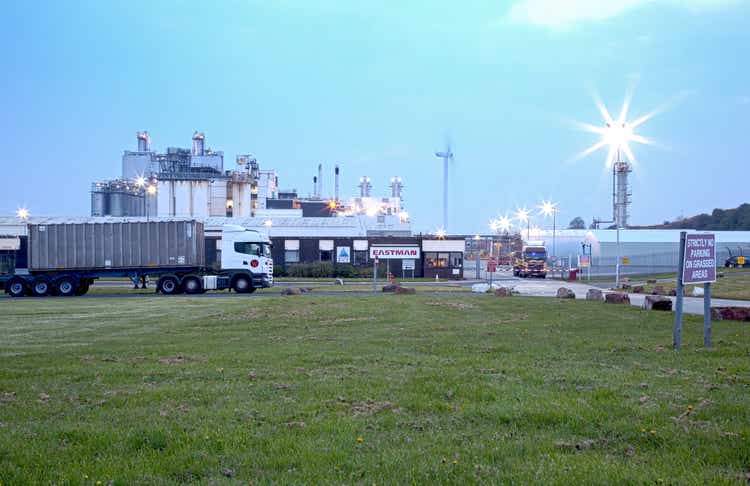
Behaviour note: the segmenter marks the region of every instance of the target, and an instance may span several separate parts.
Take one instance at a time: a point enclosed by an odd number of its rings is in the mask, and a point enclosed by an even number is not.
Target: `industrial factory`
[[[334,171],[334,193],[332,198],[323,197],[323,164],[318,164],[317,173],[313,178],[313,192],[308,198],[301,197],[296,190],[279,190],[279,174],[274,170],[263,170],[252,153],[236,155],[234,169],[224,170],[224,152],[207,149],[205,134],[197,131],[192,135],[192,148],[168,147],[165,153],[159,153],[151,149],[151,138],[148,132],[137,132],[137,151],[123,151],[121,178],[93,183],[91,194],[91,215],[123,217],[186,217],[200,219],[212,217],[249,218],[364,216],[372,218],[396,218],[400,224],[408,224],[408,214],[404,211],[402,197],[403,184],[400,177],[392,177],[389,197],[373,197],[370,177],[360,177],[359,196],[346,200],[340,196],[340,167],[336,165]]]

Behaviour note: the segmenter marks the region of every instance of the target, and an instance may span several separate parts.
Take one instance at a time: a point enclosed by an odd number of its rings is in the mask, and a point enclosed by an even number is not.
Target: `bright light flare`
[[[264,226],[268,228],[272,227],[273,225],[273,223],[271,219],[266,219],[263,223]]]
[[[555,212],[557,211],[557,203],[554,203],[550,201],[543,201],[541,205],[539,206],[541,214],[546,217],[551,215]]]
[[[152,196],[156,194],[157,192],[157,186],[153,185],[149,185],[147,189],[147,193]]]
[[[446,233],[445,229],[441,227],[442,228],[437,229],[435,233],[438,239],[445,239],[446,235]]]
[[[627,121],[632,97],[632,88],[627,93],[618,117],[614,118],[596,93],[593,98],[604,120],[604,126],[597,126],[586,123],[574,122],[582,130],[600,135],[601,139],[575,156],[573,160],[578,160],[584,158],[601,149],[607,148],[606,166],[611,167],[619,156],[635,165],[637,161],[630,144],[655,145],[653,141],[641,135],[635,133],[635,129],[666,109],[665,107],[660,107],[634,121]]]
[[[141,188],[146,184],[146,179],[142,176],[140,176],[136,178],[135,183],[136,187]]]
[[[525,208],[521,208],[516,211],[516,217],[519,221],[524,223],[528,222],[530,214],[530,211]]]
[[[17,217],[23,220],[27,220],[30,216],[30,213],[28,209],[24,207],[22,207],[17,209],[16,214]]]
[[[405,223],[409,221],[409,216],[408,212],[404,211],[401,211],[398,215],[400,222]]]

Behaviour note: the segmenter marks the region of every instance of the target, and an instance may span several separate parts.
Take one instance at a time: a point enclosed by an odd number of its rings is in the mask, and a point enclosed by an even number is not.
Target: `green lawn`
[[[670,351],[672,315],[590,302],[455,294],[450,296],[291,296],[204,298],[139,296],[131,299],[1,299],[3,318],[0,327],[0,480],[4,484],[174,484],[178,483],[279,484],[589,483],[742,484],[750,469],[750,331],[748,323],[714,322],[714,350],[702,350],[701,319],[686,317],[682,352]]]
[[[746,300],[750,300],[750,275],[744,275],[728,276],[718,279],[712,285],[712,289],[711,293],[713,298]],[[661,282],[654,285],[649,284],[643,287],[648,294],[655,285],[662,286],[666,292],[676,288],[676,283]],[[685,288],[685,295],[692,296],[694,286],[688,284]]]

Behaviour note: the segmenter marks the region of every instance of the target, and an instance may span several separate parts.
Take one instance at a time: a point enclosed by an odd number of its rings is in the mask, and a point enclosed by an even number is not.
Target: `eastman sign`
[[[417,246],[370,246],[370,259],[420,259],[420,248]]]

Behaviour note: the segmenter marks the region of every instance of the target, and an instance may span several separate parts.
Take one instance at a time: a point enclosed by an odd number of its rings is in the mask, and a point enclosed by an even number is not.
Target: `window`
[[[332,259],[333,251],[321,250],[320,253],[320,261],[331,261]]]
[[[361,251],[359,250],[354,250],[353,253],[353,262],[351,262],[355,265],[363,265],[367,264],[368,260],[368,251],[366,250]]]
[[[234,242],[234,248],[235,252],[254,256],[265,257],[271,257],[271,250],[270,245],[263,243],[239,242]]]
[[[449,253],[438,253],[438,256],[436,262],[436,266],[440,268],[443,268],[448,267],[449,261]]]
[[[425,253],[424,256],[425,260],[425,264],[427,268],[433,268],[436,266],[437,254],[438,253],[434,253],[430,252],[431,253]]]
[[[451,266],[454,267],[460,267],[462,266],[463,254],[461,253],[451,253]]]
[[[286,250],[284,255],[285,263],[298,263],[300,260],[299,250]]]

